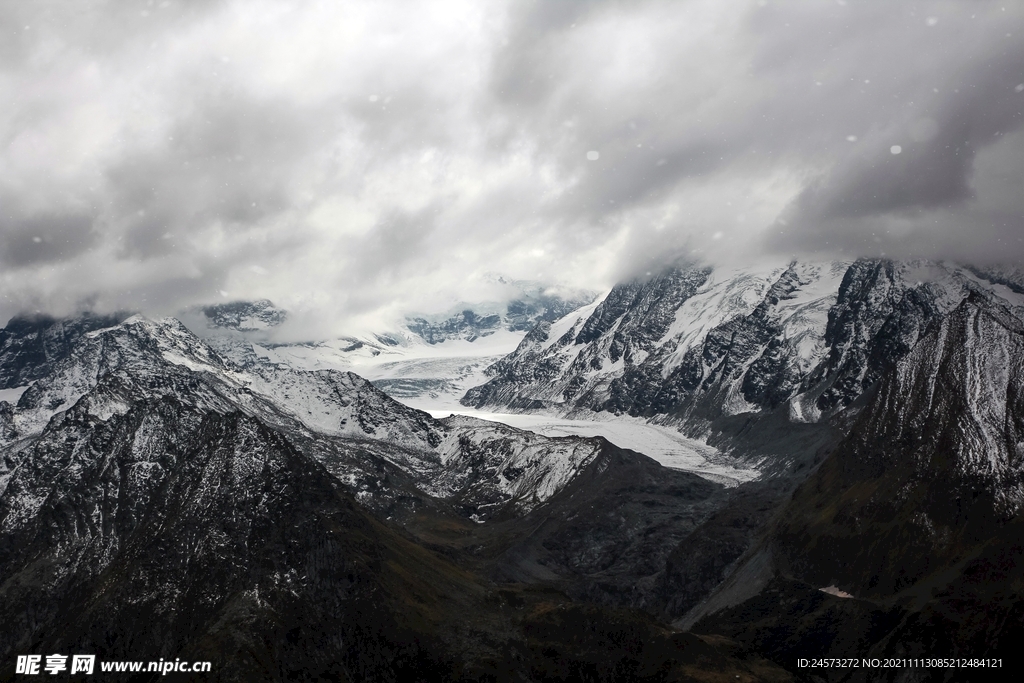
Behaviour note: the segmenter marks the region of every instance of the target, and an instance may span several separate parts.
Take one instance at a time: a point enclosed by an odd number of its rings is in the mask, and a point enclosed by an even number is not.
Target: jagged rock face
[[[53,365],[50,374],[34,382],[22,393],[12,417],[19,436],[26,437],[39,432],[49,419],[95,389],[106,376],[120,377],[122,388],[115,391],[108,382],[103,393],[89,396],[88,403],[100,418],[125,409],[135,399],[172,394],[195,402],[202,407],[222,411],[242,409],[283,428],[296,429],[293,423],[325,434],[388,441],[410,448],[429,450],[440,444],[441,431],[426,414],[396,403],[355,374],[337,371],[299,371],[273,366],[254,366],[246,373],[226,363],[216,352],[172,318],[154,322],[137,315],[112,328],[85,335],[66,357]]]
[[[48,374],[54,363],[69,355],[77,342],[86,333],[99,329],[114,326],[126,318],[128,314],[99,315],[85,313],[78,316],[58,320],[47,316],[19,316],[12,319],[4,329],[0,330],[0,389],[9,389],[23,386]]]
[[[529,333],[514,353],[492,366],[488,372],[494,377],[490,382],[467,393],[462,403],[479,407],[489,405],[505,405],[515,408],[536,408],[556,403],[581,402],[580,395],[598,393],[616,370],[624,366],[642,362],[672,323],[676,309],[706,281],[707,271],[675,269],[644,283],[634,282],[615,287],[603,301],[589,305],[554,323],[542,322]]]
[[[210,327],[245,332],[249,332],[271,328],[282,324],[287,318],[287,312],[276,307],[270,300],[263,299],[254,301],[240,301],[201,307],[201,311]]]
[[[839,290],[836,304],[830,311],[824,338],[830,350],[827,359],[817,370],[811,381],[820,378],[826,385],[815,402],[820,410],[827,411],[838,405],[847,405],[867,388],[873,385],[890,366],[912,348],[930,320],[950,310],[949,292],[945,291],[942,283],[915,283],[907,281],[906,269],[887,261],[859,261],[848,269]],[[956,293],[957,301],[967,294],[968,290]]]
[[[1005,542],[1007,519],[1019,527],[1023,465],[1021,458],[1021,335],[1024,298],[965,275],[963,290],[937,279],[918,283],[911,268],[861,262],[847,271],[824,336],[833,348],[801,387],[843,387],[842,377],[856,378],[844,401],[859,395],[864,406],[847,436],[778,516],[779,522],[769,527],[780,570],[819,587],[837,585],[859,597],[884,598],[910,590],[914,596],[938,592],[980,548],[1000,545],[999,561],[1011,561],[1013,542]],[[661,584],[668,614],[674,617],[695,604],[723,575],[721,565],[745,550],[744,528],[760,527],[769,508],[749,506],[721,510],[707,523],[709,533],[695,533],[670,556]],[[997,615],[1020,610],[1020,602],[996,603],[976,583],[934,608],[924,634],[911,618],[890,636],[891,619],[880,633],[865,625],[864,642],[873,644],[885,635],[889,654],[900,652],[899,643],[918,643],[944,630],[965,654],[970,629],[939,624],[938,614],[954,614],[965,622],[999,624]],[[798,636],[791,617],[781,617],[771,598],[748,606],[792,639],[786,648],[817,648],[827,639],[813,628]],[[750,620],[742,610],[733,613],[733,635],[744,634]],[[767,654],[780,644],[762,639],[770,629],[758,627],[757,646]],[[839,623],[827,624],[832,633],[845,628]],[[800,620],[818,620],[818,615],[803,615]],[[852,656],[868,648],[846,650]]]
[[[84,334],[65,356],[52,363],[47,374],[32,383],[21,395],[14,410],[13,421],[17,438],[25,438],[38,434],[52,417],[69,408],[99,385],[100,379],[110,374],[118,376],[119,383],[108,383],[102,391],[89,398],[91,408],[101,419],[126,409],[132,400],[200,388],[199,375],[178,373],[177,368],[225,370],[217,357],[176,321],[153,322],[134,315],[119,325]],[[197,401],[224,408],[228,403],[208,390]]]
[[[589,343],[611,333],[610,343],[607,348],[608,360],[615,364],[620,358],[630,364],[642,362],[643,358],[665,334],[674,320],[675,312],[682,303],[693,296],[706,281],[710,273],[709,269],[676,269],[642,284],[635,283],[615,290],[601,303],[576,336],[576,343]],[[595,355],[590,362],[593,367],[602,358]]]
[[[939,650],[953,657],[1014,658],[1024,635],[1024,563],[1024,494],[1024,298],[974,291],[947,315],[933,317],[912,349],[882,379],[847,436],[780,511],[766,538],[779,575],[755,596],[700,619],[693,632],[726,634],[798,674],[795,657],[917,658]],[[908,671],[848,670],[823,671],[823,681],[905,681]],[[920,671],[919,680],[947,680],[950,671]],[[841,588],[843,599],[822,593],[825,585]]]
[[[784,311],[785,303],[798,298],[799,287],[816,283],[821,271],[802,268],[793,263],[774,279],[750,314],[736,316],[709,330],[700,346],[690,347],[678,365],[666,378],[647,406],[642,402],[628,402],[631,392],[622,387],[635,377],[651,373],[627,373],[619,383],[612,385],[613,393],[608,407],[643,414],[701,407],[712,413],[750,412],[761,407],[773,407],[790,396],[799,377],[799,368],[792,362],[795,349],[787,345]],[[794,337],[804,337],[802,328]]]
[[[491,381],[468,391],[462,403],[479,408],[489,406],[524,410],[551,408],[567,413],[582,410],[607,411],[645,417],[665,415],[693,434],[704,434],[721,419],[739,415],[755,416],[783,410],[793,422],[817,422],[847,408],[910,351],[930,321],[948,314],[973,290],[1010,301],[1017,295],[1009,287],[954,265],[865,259],[850,263],[793,263],[778,267],[714,270],[707,268],[676,268],[651,281],[620,284],[603,300],[551,324],[542,323],[532,330],[514,352],[490,368]]]
[[[779,532],[779,542],[796,570],[814,580],[836,579],[856,593],[890,594],[902,590],[966,556],[1022,511],[1024,497],[1024,308],[1012,309],[996,298],[974,293],[949,315],[934,322],[907,357],[888,375],[840,448],[798,492]]]
[[[537,296],[514,300],[508,303],[506,310],[507,328],[512,331],[527,331],[531,329],[540,321],[550,322],[556,320],[589,303],[594,299],[593,295],[581,293],[567,298],[558,296],[541,294]]]
[[[589,439],[552,439],[497,423],[460,416],[453,416],[442,421],[451,431],[439,449],[444,468],[439,470],[424,488],[433,495],[459,503],[477,519],[482,520],[498,514],[522,514],[532,510],[561,490],[592,462],[601,448],[600,441]]]
[[[570,410],[584,408],[642,416],[709,409],[716,414],[731,414],[774,407],[790,397],[802,378],[823,354],[822,341],[827,311],[832,306],[844,264],[792,264],[785,266],[719,272],[708,268],[677,268],[648,281],[618,285],[601,303],[531,332],[515,352],[492,367],[493,380],[467,394],[464,402],[473,406],[504,405],[516,408],[551,406]]]
[[[935,325],[887,380],[853,437],[862,455],[860,472],[879,472],[907,460],[916,478],[935,477],[938,470],[949,469],[946,477],[937,478],[957,500],[969,495],[977,498],[980,491],[992,492],[988,503],[1000,517],[1008,518],[1017,514],[1024,505],[1024,324],[1021,317],[1024,309],[1014,310],[976,293]],[[969,513],[963,503],[955,513],[956,517]]]

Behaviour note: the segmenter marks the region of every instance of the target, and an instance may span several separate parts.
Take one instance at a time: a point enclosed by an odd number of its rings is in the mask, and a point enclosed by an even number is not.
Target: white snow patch
[[[548,337],[539,347],[543,350],[548,349],[570,330],[578,330],[593,313],[596,309],[607,297],[611,290],[606,291],[593,302],[568,314],[552,323]]]
[[[1019,293],[1012,290],[1004,284],[995,284],[990,286],[993,293],[1014,307],[1024,307],[1024,294]]]
[[[733,416],[743,414],[757,413],[761,410],[760,406],[750,403],[743,397],[738,383],[733,382],[729,387],[722,406],[723,412],[727,415]]]
[[[402,390],[409,393],[420,393],[429,400],[441,400],[455,405],[469,388],[485,383],[489,378],[483,373],[487,367],[517,349],[526,332],[498,331],[471,341],[463,339],[446,340],[435,344],[428,344],[416,335],[388,335],[398,344],[390,345],[372,337],[335,339],[322,342],[268,346],[251,343],[252,352],[266,365],[297,370],[336,370],[353,372],[370,381],[408,382]],[[402,391],[395,391],[395,398],[403,399]]]
[[[677,347],[662,367],[663,376],[668,376],[680,364],[689,349],[703,342],[712,329],[735,317],[749,315],[763,298],[769,287],[789,265],[771,264],[757,269],[737,268],[723,268],[712,271],[707,280],[694,295],[685,301],[676,312],[675,319],[659,344],[676,339]]]
[[[789,411],[789,417],[792,422],[801,423],[815,423],[819,421],[821,417],[821,412],[817,407],[814,399],[805,393],[795,396],[790,400]]]
[[[28,389],[30,385],[26,385],[18,387],[5,389],[0,389],[0,401],[5,401],[13,405],[16,405],[22,394]]]

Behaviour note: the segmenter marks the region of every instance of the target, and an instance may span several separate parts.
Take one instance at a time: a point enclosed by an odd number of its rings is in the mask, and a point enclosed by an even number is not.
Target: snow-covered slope
[[[12,413],[12,423],[18,439],[38,434],[54,415],[67,409],[85,396],[92,413],[103,420],[127,410],[132,401],[171,394],[191,397],[198,407],[223,412],[240,409],[275,424],[281,414],[289,416],[311,430],[330,435],[386,440],[408,448],[431,449],[440,439],[425,426],[431,418],[393,402],[356,375],[335,370],[303,371],[260,365],[242,369],[232,366],[172,317],[153,321],[137,314],[118,325],[85,334],[67,357],[55,364],[53,371],[25,388]],[[105,378],[117,378],[120,386],[116,391],[111,380],[104,383],[101,391],[93,393]],[[182,377],[188,377],[185,387],[175,383]],[[173,369],[189,371],[185,376]]]
[[[224,358],[173,318],[151,320],[137,314],[116,325],[82,334],[63,357],[50,364],[48,372],[25,386],[6,390],[16,403],[0,402],[0,494],[17,472],[25,447],[49,427],[59,430],[63,415],[72,408],[102,422],[125,414],[140,402],[170,397],[192,409],[223,415],[239,411],[275,429],[323,461],[340,480],[369,497],[374,493],[362,485],[368,478],[380,483],[380,459],[394,467],[410,482],[432,494],[457,499],[465,506],[487,505],[495,511],[510,503],[523,513],[565,485],[587,461],[581,454],[594,451],[596,443],[585,439],[554,440],[524,432],[501,436],[501,452],[511,449],[512,459],[498,467],[478,468],[477,453],[492,452],[496,436],[482,436],[488,429],[434,420],[429,414],[399,403],[354,373],[333,369],[304,370],[271,361],[252,352],[240,364]],[[526,472],[515,484],[509,477],[512,471]],[[347,456],[355,447],[359,454]]]
[[[665,467],[697,474],[703,478],[731,487],[759,478],[761,474],[756,466],[725,454],[703,442],[686,437],[671,426],[660,425],[645,419],[607,413],[595,413],[592,420],[563,418],[542,413],[498,413],[463,409],[458,413],[442,410],[428,411],[436,417],[462,416],[494,422],[551,437],[578,436],[605,438],[616,446],[644,454]]]
[[[271,372],[287,374],[289,370],[341,370],[354,372],[402,403],[441,417],[468,412],[459,402],[468,390],[487,381],[486,369],[516,349],[525,336],[524,332],[501,329],[472,339],[455,337],[430,343],[408,329],[395,333],[357,336],[303,343],[271,343],[263,330],[240,334],[234,325],[210,328],[204,325],[199,327],[207,343],[232,364],[248,372],[263,375]],[[544,422],[519,423],[514,416],[479,413],[486,420],[506,422],[549,436],[603,436],[619,447],[631,449],[653,458],[665,466],[694,472],[718,482],[733,483],[756,477],[757,471],[730,462],[713,448],[693,442],[672,430],[627,419],[614,422],[582,420],[574,429],[555,428]],[[547,346],[572,325],[574,318],[570,315],[556,322]],[[234,316],[256,317],[263,308],[255,304],[253,311],[245,312],[238,303],[229,306]],[[599,305],[596,301],[578,309],[577,316],[593,311]],[[542,320],[542,328],[550,323]]]
[[[543,410],[578,416],[600,411],[666,420],[699,437],[719,420],[740,415],[754,416],[784,409],[792,422],[815,422],[845,409],[910,351],[931,320],[945,316],[972,292],[982,292],[1016,307],[1022,295],[994,276],[946,263],[864,260],[853,262],[795,262],[744,268],[677,267],[649,280],[619,284],[601,300],[550,324],[538,324],[514,352],[488,369],[489,381],[467,392],[462,405],[482,409]]]
[[[521,332],[500,330],[489,335],[472,340],[452,339],[432,344],[411,333],[370,335],[300,343],[276,343],[229,334],[205,334],[205,341],[224,358],[240,368],[265,368],[350,371],[368,379],[391,396],[409,405],[420,408],[458,407],[459,400],[468,389],[487,380],[484,369],[515,349],[525,334]]]
[[[0,329],[0,391],[15,390],[48,373],[52,364],[70,353],[76,341],[88,332],[114,325],[128,317],[127,313],[111,315],[98,315],[90,313],[84,313],[67,318],[57,319],[43,315],[17,316],[11,319],[5,328]],[[10,395],[0,398],[7,401]]]

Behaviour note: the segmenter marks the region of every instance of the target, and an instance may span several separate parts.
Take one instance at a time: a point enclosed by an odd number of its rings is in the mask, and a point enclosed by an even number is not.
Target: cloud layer
[[[312,2],[155,0],[151,2],[57,2],[0,4],[0,189],[0,312],[129,308],[160,312],[217,300],[266,297],[287,308],[311,312],[338,328],[379,324],[408,310],[428,310],[479,292],[489,273],[597,289],[676,257],[749,260],[768,253],[850,257],[881,254],[1021,263],[1024,251],[1024,6],[1006,2],[596,2]]]

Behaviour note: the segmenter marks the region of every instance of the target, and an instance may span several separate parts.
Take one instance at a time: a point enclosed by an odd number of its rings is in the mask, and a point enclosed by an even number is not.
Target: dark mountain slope
[[[403,522],[419,539],[468,567],[495,580],[545,584],[560,589],[577,598],[603,604],[642,607],[658,613],[661,594],[655,589],[670,554],[717,510],[727,503],[733,491],[693,474],[666,468],[642,454],[619,448],[604,439],[597,439],[598,448],[594,456],[565,487],[524,515],[508,509],[481,525],[440,514],[437,508],[424,507]]]
[[[478,608],[484,590],[462,572],[396,536],[367,516],[322,468],[257,421],[237,414],[204,414],[168,398],[139,404],[106,424],[82,411],[70,411],[47,431],[0,503],[1,618],[4,624],[3,652],[94,652],[104,659],[207,659],[215,662],[222,680],[365,679],[368,672],[384,681],[433,671],[450,677],[456,670],[453,647],[442,641],[458,623],[454,613]],[[29,517],[25,506],[39,500],[39,511]]]
[[[84,313],[74,317],[59,319],[44,315],[16,316],[0,331],[0,389],[19,387],[48,374],[56,361],[68,356],[78,340],[88,332],[116,325],[130,314],[99,315]]]
[[[888,595],[913,585],[923,577],[958,560],[1019,513],[1024,497],[1024,325],[1004,307],[975,294],[930,330],[904,361],[885,380],[841,447],[797,493],[777,537],[795,571],[819,582],[834,582],[856,594]]]
[[[798,490],[769,529],[765,544],[773,548],[779,577],[754,598],[705,617],[693,630],[727,634],[795,672],[794,656],[999,657],[1011,662],[1024,631],[1024,517],[1021,513],[1024,466],[1024,329],[1017,310],[981,293],[973,293],[947,316],[930,324],[915,346],[882,381],[842,444]],[[919,670],[915,672],[818,671],[823,680],[974,680],[972,671]],[[855,596],[856,601],[823,595],[815,588],[832,585]]]

